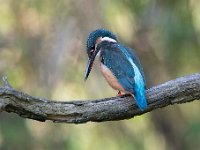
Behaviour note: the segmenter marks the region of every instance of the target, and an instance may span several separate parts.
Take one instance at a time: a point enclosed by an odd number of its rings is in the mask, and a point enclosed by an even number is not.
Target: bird
[[[143,70],[139,59],[134,50],[130,48],[125,46],[119,42],[116,36],[111,31],[101,28],[103,29],[97,29],[91,32],[88,36],[86,43],[86,52],[88,56],[88,61],[86,67],[84,80],[86,81],[92,69],[95,59],[97,55],[99,56],[100,66],[100,70],[102,74],[110,86],[115,90],[119,91],[117,95],[121,95],[121,92],[131,94],[135,99],[137,105],[141,111],[147,108],[147,103],[145,91],[146,87],[145,79]]]

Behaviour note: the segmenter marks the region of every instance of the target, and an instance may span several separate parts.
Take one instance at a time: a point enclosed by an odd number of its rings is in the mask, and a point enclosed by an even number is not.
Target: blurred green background
[[[112,90],[100,74],[98,64],[93,70],[87,82],[84,82],[83,78],[87,57],[85,53],[85,43],[87,35],[94,29],[103,27],[112,31],[117,35],[121,42],[135,49],[143,65],[148,87],[158,84],[177,77],[199,72],[200,68],[200,0],[194,0],[106,0],[97,1],[93,0],[23,0],[0,0],[0,76],[7,75],[10,82],[15,88],[35,96],[59,100],[70,100],[95,99],[112,96],[116,95],[116,91]],[[42,123],[35,121],[21,118],[14,114],[0,113],[0,149],[3,150],[52,150],[56,149],[63,150],[154,150],[186,150],[191,149],[195,150],[200,148],[200,120],[199,116],[200,110],[200,103],[196,101],[180,105],[176,105],[163,108],[133,119],[115,122],[95,123],[89,123],[80,125],[66,124],[57,124],[49,121]]]

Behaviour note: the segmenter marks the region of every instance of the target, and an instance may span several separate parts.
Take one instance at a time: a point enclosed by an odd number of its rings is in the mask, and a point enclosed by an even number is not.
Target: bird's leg
[[[124,95],[120,92],[122,91],[118,91],[118,92],[117,96],[120,97]]]

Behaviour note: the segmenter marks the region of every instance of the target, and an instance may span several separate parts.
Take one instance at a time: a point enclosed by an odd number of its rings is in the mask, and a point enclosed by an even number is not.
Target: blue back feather
[[[136,102],[140,109],[143,110],[147,107],[147,103],[145,93],[145,81],[143,72],[139,60],[135,54],[128,48],[120,44],[114,43],[102,42],[102,44],[100,44],[101,48],[101,51],[102,63],[107,66],[116,77],[118,81],[123,87],[126,91],[130,92],[131,94],[135,96]]]

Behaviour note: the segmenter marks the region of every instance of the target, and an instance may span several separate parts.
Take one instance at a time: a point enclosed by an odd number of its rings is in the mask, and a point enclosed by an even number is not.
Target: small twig
[[[133,118],[135,116],[141,115],[156,109],[164,107],[169,105],[178,104],[189,102],[200,99],[200,73],[199,73],[179,78],[167,82],[151,88],[146,91],[147,98],[148,102],[148,107],[143,111],[139,110],[131,96],[127,95],[123,97],[116,97],[108,98],[97,100],[61,102],[48,100],[34,97],[28,95],[22,92],[16,90],[11,87],[5,77],[3,79],[4,86],[0,88],[0,111],[12,112],[17,114],[23,117],[40,121],[51,120],[55,122],[78,123],[84,123],[89,121],[98,122],[118,120]]]

